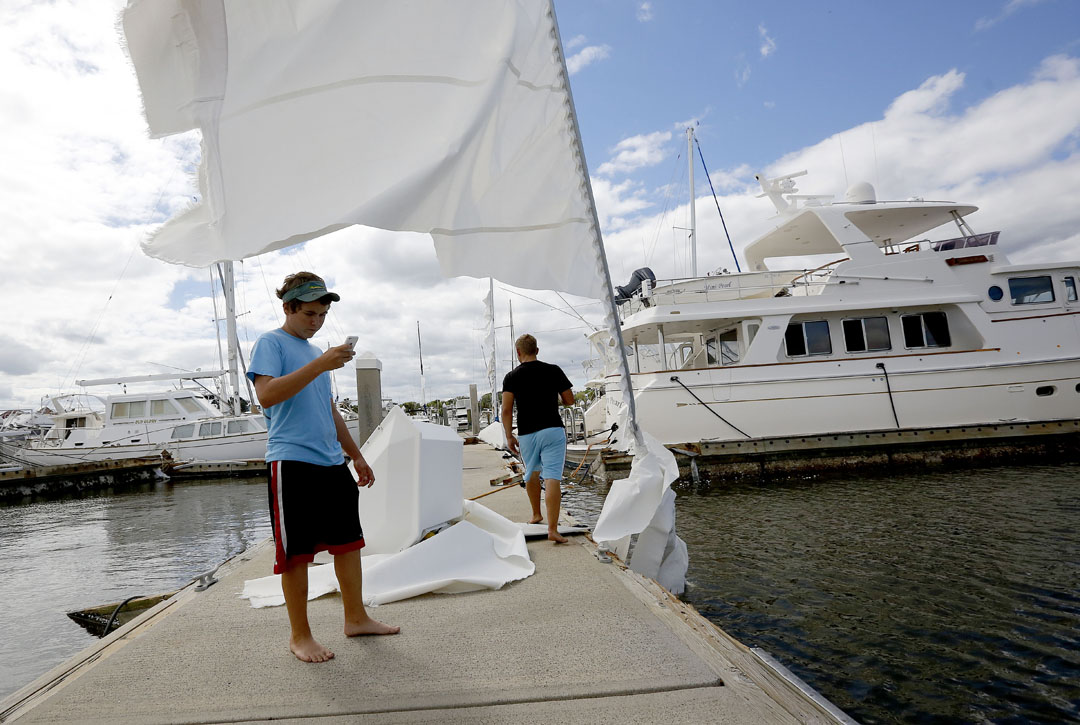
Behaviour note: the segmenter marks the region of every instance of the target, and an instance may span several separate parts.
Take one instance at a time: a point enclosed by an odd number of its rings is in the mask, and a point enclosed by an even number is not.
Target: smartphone
[[[358,336],[354,335],[349,335],[345,340],[344,344],[350,346],[348,347],[353,348],[358,340]]]

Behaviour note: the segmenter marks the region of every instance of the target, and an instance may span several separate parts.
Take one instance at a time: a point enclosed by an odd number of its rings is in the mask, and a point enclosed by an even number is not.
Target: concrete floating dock
[[[267,575],[272,569],[273,546],[269,540],[229,561],[218,570],[219,582],[202,592],[190,586],[1,702],[0,721],[26,723],[179,723],[291,721],[390,723],[445,722],[524,723],[581,722],[612,723],[815,723],[852,721],[764,656],[735,641],[655,583],[627,570],[617,561],[602,563],[588,537],[576,536],[564,546],[537,539],[528,545],[537,573],[496,591],[424,596],[374,608],[374,617],[403,627],[399,636],[348,639],[343,635],[341,598],[334,594],[308,603],[314,636],[336,653],[336,659],[323,664],[301,664],[288,650],[286,608],[253,609],[239,596],[245,580]],[[516,521],[528,520],[530,506],[518,485],[493,491],[489,481],[505,473],[501,454],[483,445],[464,449],[465,496],[486,494],[481,503]]]
[[[982,465],[1029,460],[1052,461],[1080,459],[1080,419],[1034,423],[1010,423],[800,436],[786,436],[745,440],[711,441],[671,445],[683,476],[690,476],[692,460],[700,473],[722,477],[727,480],[770,481],[849,471],[856,467],[859,472]],[[585,460],[575,480],[586,470],[590,476],[603,480],[626,476],[632,457],[626,453],[604,450],[602,445],[594,444],[590,451],[580,444],[567,449],[567,464],[570,472]]]

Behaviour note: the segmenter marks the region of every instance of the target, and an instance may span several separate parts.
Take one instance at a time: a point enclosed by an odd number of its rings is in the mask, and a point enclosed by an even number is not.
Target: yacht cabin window
[[[1044,276],[1009,278],[1009,287],[1013,305],[1055,302],[1053,289],[1052,278],[1048,275]]]
[[[1076,284],[1073,276],[1065,276],[1064,281],[1067,301],[1073,302],[1078,300]]]
[[[176,398],[176,402],[188,413],[194,413],[201,412],[202,408],[198,404],[192,397],[182,397]]]
[[[151,407],[151,416],[169,415],[177,414],[177,410],[170,400],[166,399],[155,399],[150,401]]]
[[[138,418],[146,415],[146,400],[139,401],[119,402],[112,403],[111,416],[114,419],[129,418]]]
[[[785,334],[785,344],[787,355],[791,357],[797,357],[813,355],[827,355],[832,353],[828,321],[822,319],[821,321],[795,322],[789,324]]]
[[[199,434],[200,437],[211,436],[216,436],[221,434],[221,422],[214,422],[212,423],[204,423],[200,425]]]
[[[891,343],[887,318],[882,316],[842,320],[846,351],[848,352],[882,351],[891,349]]]
[[[901,317],[906,347],[911,348],[934,347],[946,347],[952,344],[945,312],[937,311],[913,315],[905,315]]]
[[[243,419],[239,420],[233,420],[228,422],[227,427],[227,434],[237,434],[249,432],[249,428],[248,421]]]
[[[174,428],[171,436],[173,439],[188,438],[194,435],[195,424],[188,424],[186,425],[178,426]]]
[[[705,343],[708,366],[731,365],[739,362],[738,339],[738,332],[735,328],[723,332],[710,334]]]

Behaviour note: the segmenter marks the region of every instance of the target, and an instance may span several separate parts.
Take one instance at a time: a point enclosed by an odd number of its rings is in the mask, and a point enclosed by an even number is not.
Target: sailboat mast
[[[238,350],[236,328],[236,318],[233,262],[229,260],[223,264],[223,288],[226,306],[228,379],[229,386],[228,395],[228,407],[232,415],[240,415]]]
[[[426,412],[427,408],[426,401],[426,396],[424,374],[422,355],[422,345],[420,331],[420,324],[417,320],[418,351],[419,355],[420,381],[421,393],[421,403],[422,409]]]
[[[516,344],[513,321],[512,304],[512,300],[508,300],[509,306],[509,326],[511,342],[511,367],[512,369],[516,367]]]
[[[491,330],[490,337],[491,349],[488,356],[492,368],[489,374],[491,390],[491,402],[492,416],[495,421],[499,421],[499,407],[496,397],[498,383],[497,368],[497,349],[495,331],[495,312],[493,288],[493,278],[489,276],[490,323]]]
[[[689,169],[688,176],[689,180],[690,230],[691,270],[691,277],[698,277],[697,266],[696,233],[696,213],[694,175],[694,167],[693,142],[694,134],[692,126],[686,129],[687,143],[687,156]]]

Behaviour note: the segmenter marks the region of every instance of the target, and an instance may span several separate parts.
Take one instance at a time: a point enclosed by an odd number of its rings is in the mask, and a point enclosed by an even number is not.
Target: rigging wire
[[[545,302],[505,287],[501,287],[502,290],[508,293],[516,295],[545,306],[579,320],[588,326],[593,327],[589,323],[582,318],[580,314],[576,314],[576,308],[573,313]],[[600,302],[586,303],[580,307],[584,307],[596,304],[603,304]]]
[[[698,153],[708,181],[725,233],[737,270],[741,274],[741,269],[736,255],[734,251],[732,241],[725,222],[710,175],[707,168],[698,140],[694,136],[694,140],[697,147]]]
[[[106,312],[109,304],[113,298],[134,256],[140,245],[136,242],[101,310],[91,329],[75,357],[68,371],[60,382],[57,393],[68,386],[67,380],[71,378],[73,384],[75,376],[83,363]],[[169,177],[159,192],[158,196],[153,205],[148,208],[144,216],[148,218],[153,210],[158,207],[166,191],[176,174],[178,165],[174,165]]]
[[[667,185],[665,187],[664,205],[660,213],[657,218],[656,227],[654,231],[652,247],[650,249],[644,260],[644,266],[649,266],[649,261],[653,256],[663,226],[663,222],[669,210],[673,198],[671,191],[675,182],[676,174],[680,174],[685,171],[684,166],[678,162],[681,160],[681,151],[673,162],[672,172]]]

